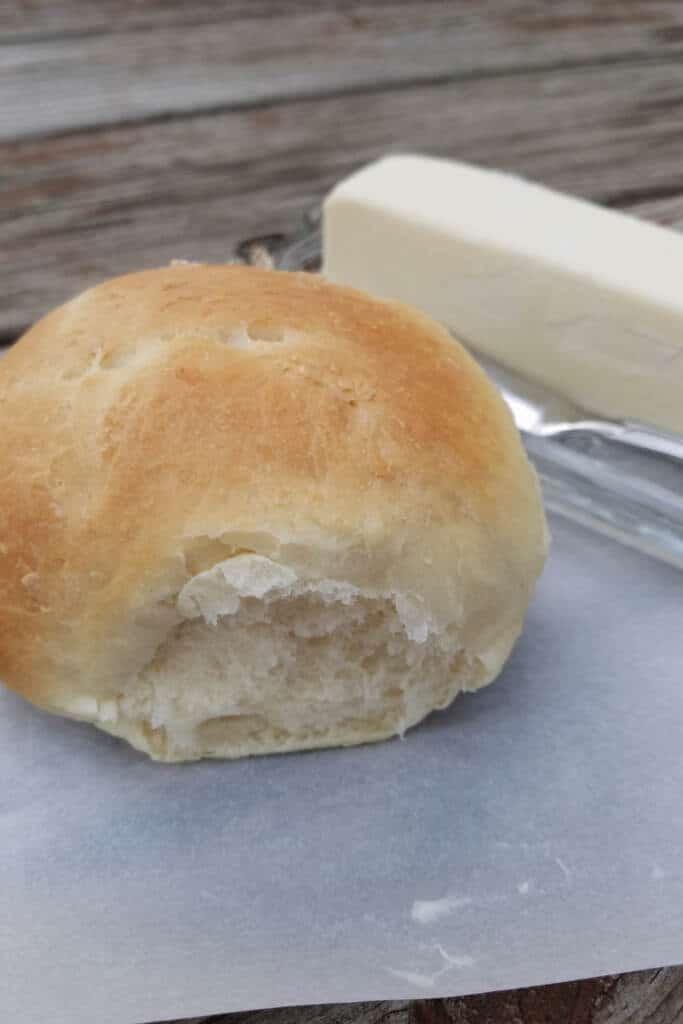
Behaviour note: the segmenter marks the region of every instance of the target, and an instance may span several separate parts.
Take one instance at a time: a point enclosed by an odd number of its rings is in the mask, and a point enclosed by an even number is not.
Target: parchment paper
[[[498,683],[464,698],[400,741],[354,749],[185,766],[159,766],[87,726],[46,716],[0,687],[0,1019],[20,1024],[120,1024],[280,1004],[443,995],[546,982],[683,961],[683,574],[556,519],[552,554],[516,652]]]

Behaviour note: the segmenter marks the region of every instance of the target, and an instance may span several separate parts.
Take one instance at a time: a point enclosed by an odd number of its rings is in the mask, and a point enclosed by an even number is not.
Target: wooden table
[[[679,0],[347,0],[0,0],[0,341],[9,343],[41,312],[103,277],[139,266],[163,265],[173,258],[226,261],[245,237],[290,233],[337,179],[382,152],[417,149],[502,167],[654,220],[683,227],[683,2]],[[294,1009],[230,1015],[222,1021],[402,1024],[583,1022],[669,1024],[683,1020],[683,967],[466,999]]]

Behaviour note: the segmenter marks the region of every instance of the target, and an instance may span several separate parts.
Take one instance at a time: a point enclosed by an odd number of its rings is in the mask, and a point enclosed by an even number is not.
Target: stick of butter
[[[464,342],[598,414],[616,419],[637,419],[683,433],[683,235],[507,175],[453,161],[406,155],[386,157],[364,168],[337,186],[326,199],[323,211],[323,271],[330,279],[414,304],[446,324]]]

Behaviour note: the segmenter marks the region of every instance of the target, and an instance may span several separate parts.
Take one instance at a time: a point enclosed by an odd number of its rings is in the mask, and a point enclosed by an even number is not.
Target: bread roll
[[[517,636],[546,551],[546,527],[537,483],[507,409],[475,361],[439,326],[414,310],[309,276],[233,266],[179,265],[120,277],[85,292],[41,320],[1,359],[0,678],[43,709],[91,722],[161,761],[179,761],[361,743],[400,734],[462,691],[477,689],[497,676]]]

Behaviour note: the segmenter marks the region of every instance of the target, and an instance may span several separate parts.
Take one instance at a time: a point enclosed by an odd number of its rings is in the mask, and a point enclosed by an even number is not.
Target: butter
[[[338,185],[326,199],[323,212],[323,272],[329,279],[414,304],[445,324],[466,344],[566,396],[593,412],[610,418],[640,420],[683,433],[683,236],[678,233],[508,175],[452,161],[407,155],[387,157],[366,167]]]

